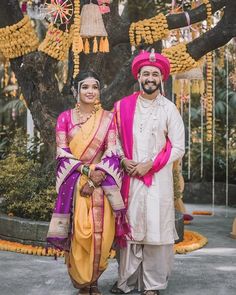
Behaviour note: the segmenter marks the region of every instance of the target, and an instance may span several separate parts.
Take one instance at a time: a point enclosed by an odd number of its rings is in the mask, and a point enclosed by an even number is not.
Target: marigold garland
[[[63,257],[64,255],[64,251],[61,251],[51,248],[46,249],[46,248],[39,246],[26,245],[16,242],[12,242],[4,240],[0,240],[0,250],[7,251],[15,252],[25,254],[35,255],[42,256],[52,256]]]
[[[180,198],[183,198],[183,196],[184,182],[183,177],[180,168],[180,164],[179,160],[176,160],[173,165],[173,173],[174,191],[174,200],[176,200]]]
[[[11,59],[21,56],[36,50],[38,47],[39,41],[37,36],[31,24],[31,22],[28,16],[24,16],[24,18],[17,23],[13,25],[5,27],[0,29],[0,49],[6,58]]]
[[[4,65],[4,74],[3,87],[6,87],[8,85],[10,77],[8,73],[9,71],[10,64],[9,60],[6,60],[5,64]]]
[[[181,43],[171,47],[163,49],[162,54],[168,58],[170,62],[171,70],[171,74],[177,74],[177,73],[186,71],[199,66],[199,62],[195,61],[190,55],[187,51],[187,48],[185,43]]]
[[[82,39],[80,35],[80,0],[75,0],[74,3],[74,30],[73,35],[72,50],[73,54],[74,70],[73,75],[74,79],[75,77],[79,72],[80,58],[79,53],[84,50],[83,40]]]
[[[218,65],[221,69],[224,68],[225,56],[225,47],[221,47],[218,49],[219,53]]]
[[[193,211],[192,214],[195,215],[213,215],[211,211]]]
[[[55,27],[54,27],[53,24],[49,25],[47,33],[45,38],[39,47],[39,50],[54,58],[58,60],[63,61],[67,58],[70,45],[71,45],[71,36],[73,31],[71,29],[71,33],[65,32]]]
[[[20,243],[16,242],[12,242],[4,240],[0,240],[0,250],[3,251],[9,251],[24,254],[43,256],[65,257],[65,252],[51,248],[46,249],[46,248],[40,246],[24,245]],[[180,254],[182,254],[188,252],[193,251],[202,247],[208,242],[207,238],[196,232],[192,231],[184,231],[184,239],[183,241],[179,243],[174,245],[174,249],[175,253]],[[114,250],[111,250],[110,254],[110,258],[114,258],[116,254]]]
[[[207,18],[207,27],[209,28],[211,26],[212,22],[211,15],[212,17],[212,9],[211,2],[208,0],[202,0],[202,1],[205,5],[206,6]]]
[[[201,248],[207,244],[208,240],[207,238],[200,234],[196,232],[192,231],[184,231],[184,239],[183,241],[179,243],[174,245],[174,250],[176,254],[184,254],[198,249]]]
[[[157,15],[149,19],[145,19],[131,24],[129,31],[130,42],[131,46],[137,46],[141,44],[141,42],[145,42],[147,44],[152,44],[157,41],[165,38],[169,36],[169,31],[166,17],[164,14],[160,13]]]
[[[8,241],[0,239],[0,251],[7,251],[25,254],[43,256],[45,256],[64,257],[66,253],[65,251],[61,251],[50,247],[46,249],[45,247],[28,245],[25,245],[21,243]],[[111,250],[110,253],[109,258],[114,258],[116,254],[115,250]]]
[[[206,75],[207,79],[206,84],[206,95],[207,99],[206,108],[206,123],[207,133],[206,140],[208,141],[212,141],[213,133],[212,129],[213,125],[213,87],[212,83],[213,75],[213,56],[212,52],[210,52],[206,54],[206,58],[207,70]],[[207,18],[207,30],[211,29],[212,21],[212,9],[211,4],[209,0],[203,0],[203,2],[206,6]]]
[[[213,75],[212,70],[213,72],[213,57],[211,52],[209,53],[207,53],[206,57],[207,71],[206,75],[207,79],[206,84],[207,84],[206,89],[206,99],[207,97],[206,104],[206,122],[207,134],[207,138],[206,136],[207,141],[212,141],[212,136],[213,136],[212,132],[213,122],[213,87],[212,83]]]

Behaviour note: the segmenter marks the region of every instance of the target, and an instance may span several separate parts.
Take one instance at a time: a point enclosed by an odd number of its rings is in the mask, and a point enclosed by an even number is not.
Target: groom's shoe
[[[146,290],[141,294],[144,295],[160,295],[159,291],[157,290]]]
[[[116,281],[115,283],[110,290],[111,293],[116,294],[125,294],[122,290],[118,288],[117,283]]]

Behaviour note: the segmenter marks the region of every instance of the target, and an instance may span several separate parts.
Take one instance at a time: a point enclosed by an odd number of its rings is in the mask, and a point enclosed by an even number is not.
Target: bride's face
[[[100,92],[98,83],[95,79],[91,78],[89,78],[85,80],[80,87],[79,93],[80,101],[81,102],[87,104],[93,104],[97,101],[95,100],[99,100],[99,96]]]

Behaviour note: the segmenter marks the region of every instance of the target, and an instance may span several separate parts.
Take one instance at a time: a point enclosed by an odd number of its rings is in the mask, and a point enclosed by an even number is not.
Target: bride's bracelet
[[[86,176],[89,177],[90,177],[91,172],[89,166],[85,165],[82,165],[81,168],[81,173]]]
[[[89,169],[88,173],[88,177],[91,178],[91,169]]]
[[[124,168],[125,168],[124,163],[123,164],[124,160],[128,159],[126,157],[122,157],[121,161],[120,162],[121,166]]]
[[[95,190],[96,187],[93,182],[92,180],[88,179],[88,181],[87,181],[90,188],[93,187]]]

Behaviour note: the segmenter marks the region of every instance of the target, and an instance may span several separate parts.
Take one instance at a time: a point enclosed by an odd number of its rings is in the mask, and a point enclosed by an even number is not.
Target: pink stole
[[[119,128],[122,145],[124,152],[125,156],[129,159],[133,159],[133,127],[134,115],[138,96],[140,92],[136,92],[136,93],[124,98],[120,101],[117,102],[116,107],[118,128]],[[154,161],[153,166],[149,172],[143,177],[139,178],[148,187],[152,185],[153,174],[157,172],[165,166],[169,159],[171,152],[171,142],[167,136],[166,145],[162,150],[156,157]],[[121,191],[126,207],[127,207],[129,193],[130,183],[130,177],[126,174],[124,175]]]

